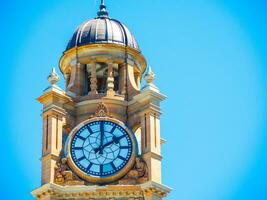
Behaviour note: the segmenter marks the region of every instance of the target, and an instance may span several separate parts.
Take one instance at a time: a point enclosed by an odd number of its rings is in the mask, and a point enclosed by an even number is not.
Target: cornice
[[[45,90],[45,91],[42,96],[41,96],[36,100],[39,101],[41,104],[45,104],[49,98],[51,98],[55,97],[60,99],[64,102],[66,103],[69,102],[73,103],[73,102],[72,98],[68,96],[65,92],[66,91],[60,90],[57,88],[53,88],[52,86],[49,90]]]
[[[138,51],[130,47],[127,47],[115,44],[89,44],[89,45],[73,48],[63,53],[63,54],[60,60],[60,69],[63,74],[70,70],[68,69],[72,64],[74,60],[76,64],[78,61],[82,64],[89,64],[92,60],[93,62],[97,61],[104,62],[111,58],[112,56],[112,60],[117,60],[118,63],[124,63],[125,59],[126,54],[127,55],[127,59],[133,60],[133,62],[137,61],[136,65],[139,67],[142,73],[145,71],[147,63],[143,55]]]
[[[40,188],[33,191],[32,194],[34,197],[38,199],[43,198],[50,195],[57,198],[72,199],[91,198],[95,199],[106,198],[123,198],[127,197],[130,198],[142,198],[143,196],[143,192],[140,186],[124,186],[120,185],[114,186],[80,186],[61,186],[51,183],[47,183],[49,184],[44,185]]]

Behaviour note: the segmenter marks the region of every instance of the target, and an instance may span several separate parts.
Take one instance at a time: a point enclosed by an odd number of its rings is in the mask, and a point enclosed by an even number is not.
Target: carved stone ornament
[[[52,71],[48,77],[48,81],[49,81],[51,85],[56,85],[57,83],[60,79],[57,73],[56,74],[56,69],[54,68],[52,68]]]
[[[98,104],[95,114],[91,116],[92,118],[95,117],[112,117],[112,115],[110,115],[109,111],[105,104],[101,102],[101,103]]]
[[[119,181],[120,184],[129,185],[133,185],[140,184],[144,183],[148,181],[148,169],[147,165],[144,160],[140,157],[137,157],[136,160],[134,167],[129,171],[123,179]]]
[[[59,185],[84,185],[84,182],[79,179],[69,168],[67,164],[67,159],[65,158],[63,158],[58,161],[57,161],[55,169],[54,183],[58,184]]]

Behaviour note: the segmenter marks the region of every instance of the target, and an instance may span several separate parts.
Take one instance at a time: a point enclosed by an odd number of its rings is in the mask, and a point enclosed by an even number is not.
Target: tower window
[[[141,147],[142,144],[141,127],[138,127],[135,132],[135,136],[137,140],[138,148],[138,154],[141,155],[142,153],[142,145]]]
[[[116,64],[113,68],[114,83],[114,91],[117,93],[115,94],[119,94],[119,66],[117,65]]]
[[[85,96],[86,95],[91,91],[90,83],[91,85],[91,71],[89,70],[88,72],[87,67],[86,65],[85,71],[84,84],[84,91],[83,91]]]
[[[99,93],[106,93],[107,87],[107,81],[108,69],[107,64],[103,63],[98,63],[96,66],[97,85],[98,94]]]

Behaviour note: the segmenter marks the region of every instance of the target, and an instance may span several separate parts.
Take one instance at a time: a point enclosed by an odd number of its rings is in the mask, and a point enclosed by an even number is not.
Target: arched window
[[[86,65],[85,74],[84,91],[84,95],[88,95],[93,90],[97,92],[99,94],[104,94],[107,92],[108,86],[108,65],[109,64],[100,62],[98,63],[92,64],[88,64]],[[115,94],[119,95],[120,91],[120,77],[121,75],[119,69],[119,65],[117,64],[113,64],[112,71],[113,83],[114,85],[113,89],[115,92]],[[96,79],[95,81],[93,80]]]
[[[113,70],[114,84],[114,90],[117,95],[119,94],[119,76],[120,78],[119,71],[119,65],[113,65]]]
[[[138,128],[137,128],[135,132],[135,136],[137,140],[138,146],[138,152],[140,156],[142,153],[142,146],[141,148],[142,143],[141,140],[142,142],[141,133],[141,127],[140,127]]]
[[[108,71],[108,67],[106,63],[97,63],[96,68],[97,85],[97,90],[99,94],[101,94],[106,93],[107,89],[107,81]]]

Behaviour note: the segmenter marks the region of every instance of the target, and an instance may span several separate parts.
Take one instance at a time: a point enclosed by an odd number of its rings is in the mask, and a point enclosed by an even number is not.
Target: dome
[[[67,46],[66,51],[73,48],[87,45],[92,44],[116,44],[133,48],[140,51],[139,47],[134,37],[131,33],[128,28],[119,21],[108,17],[108,12],[106,11],[106,7],[104,4],[104,0],[100,6],[100,10],[98,13],[98,17],[94,19],[88,21],[79,26],[72,37]]]

